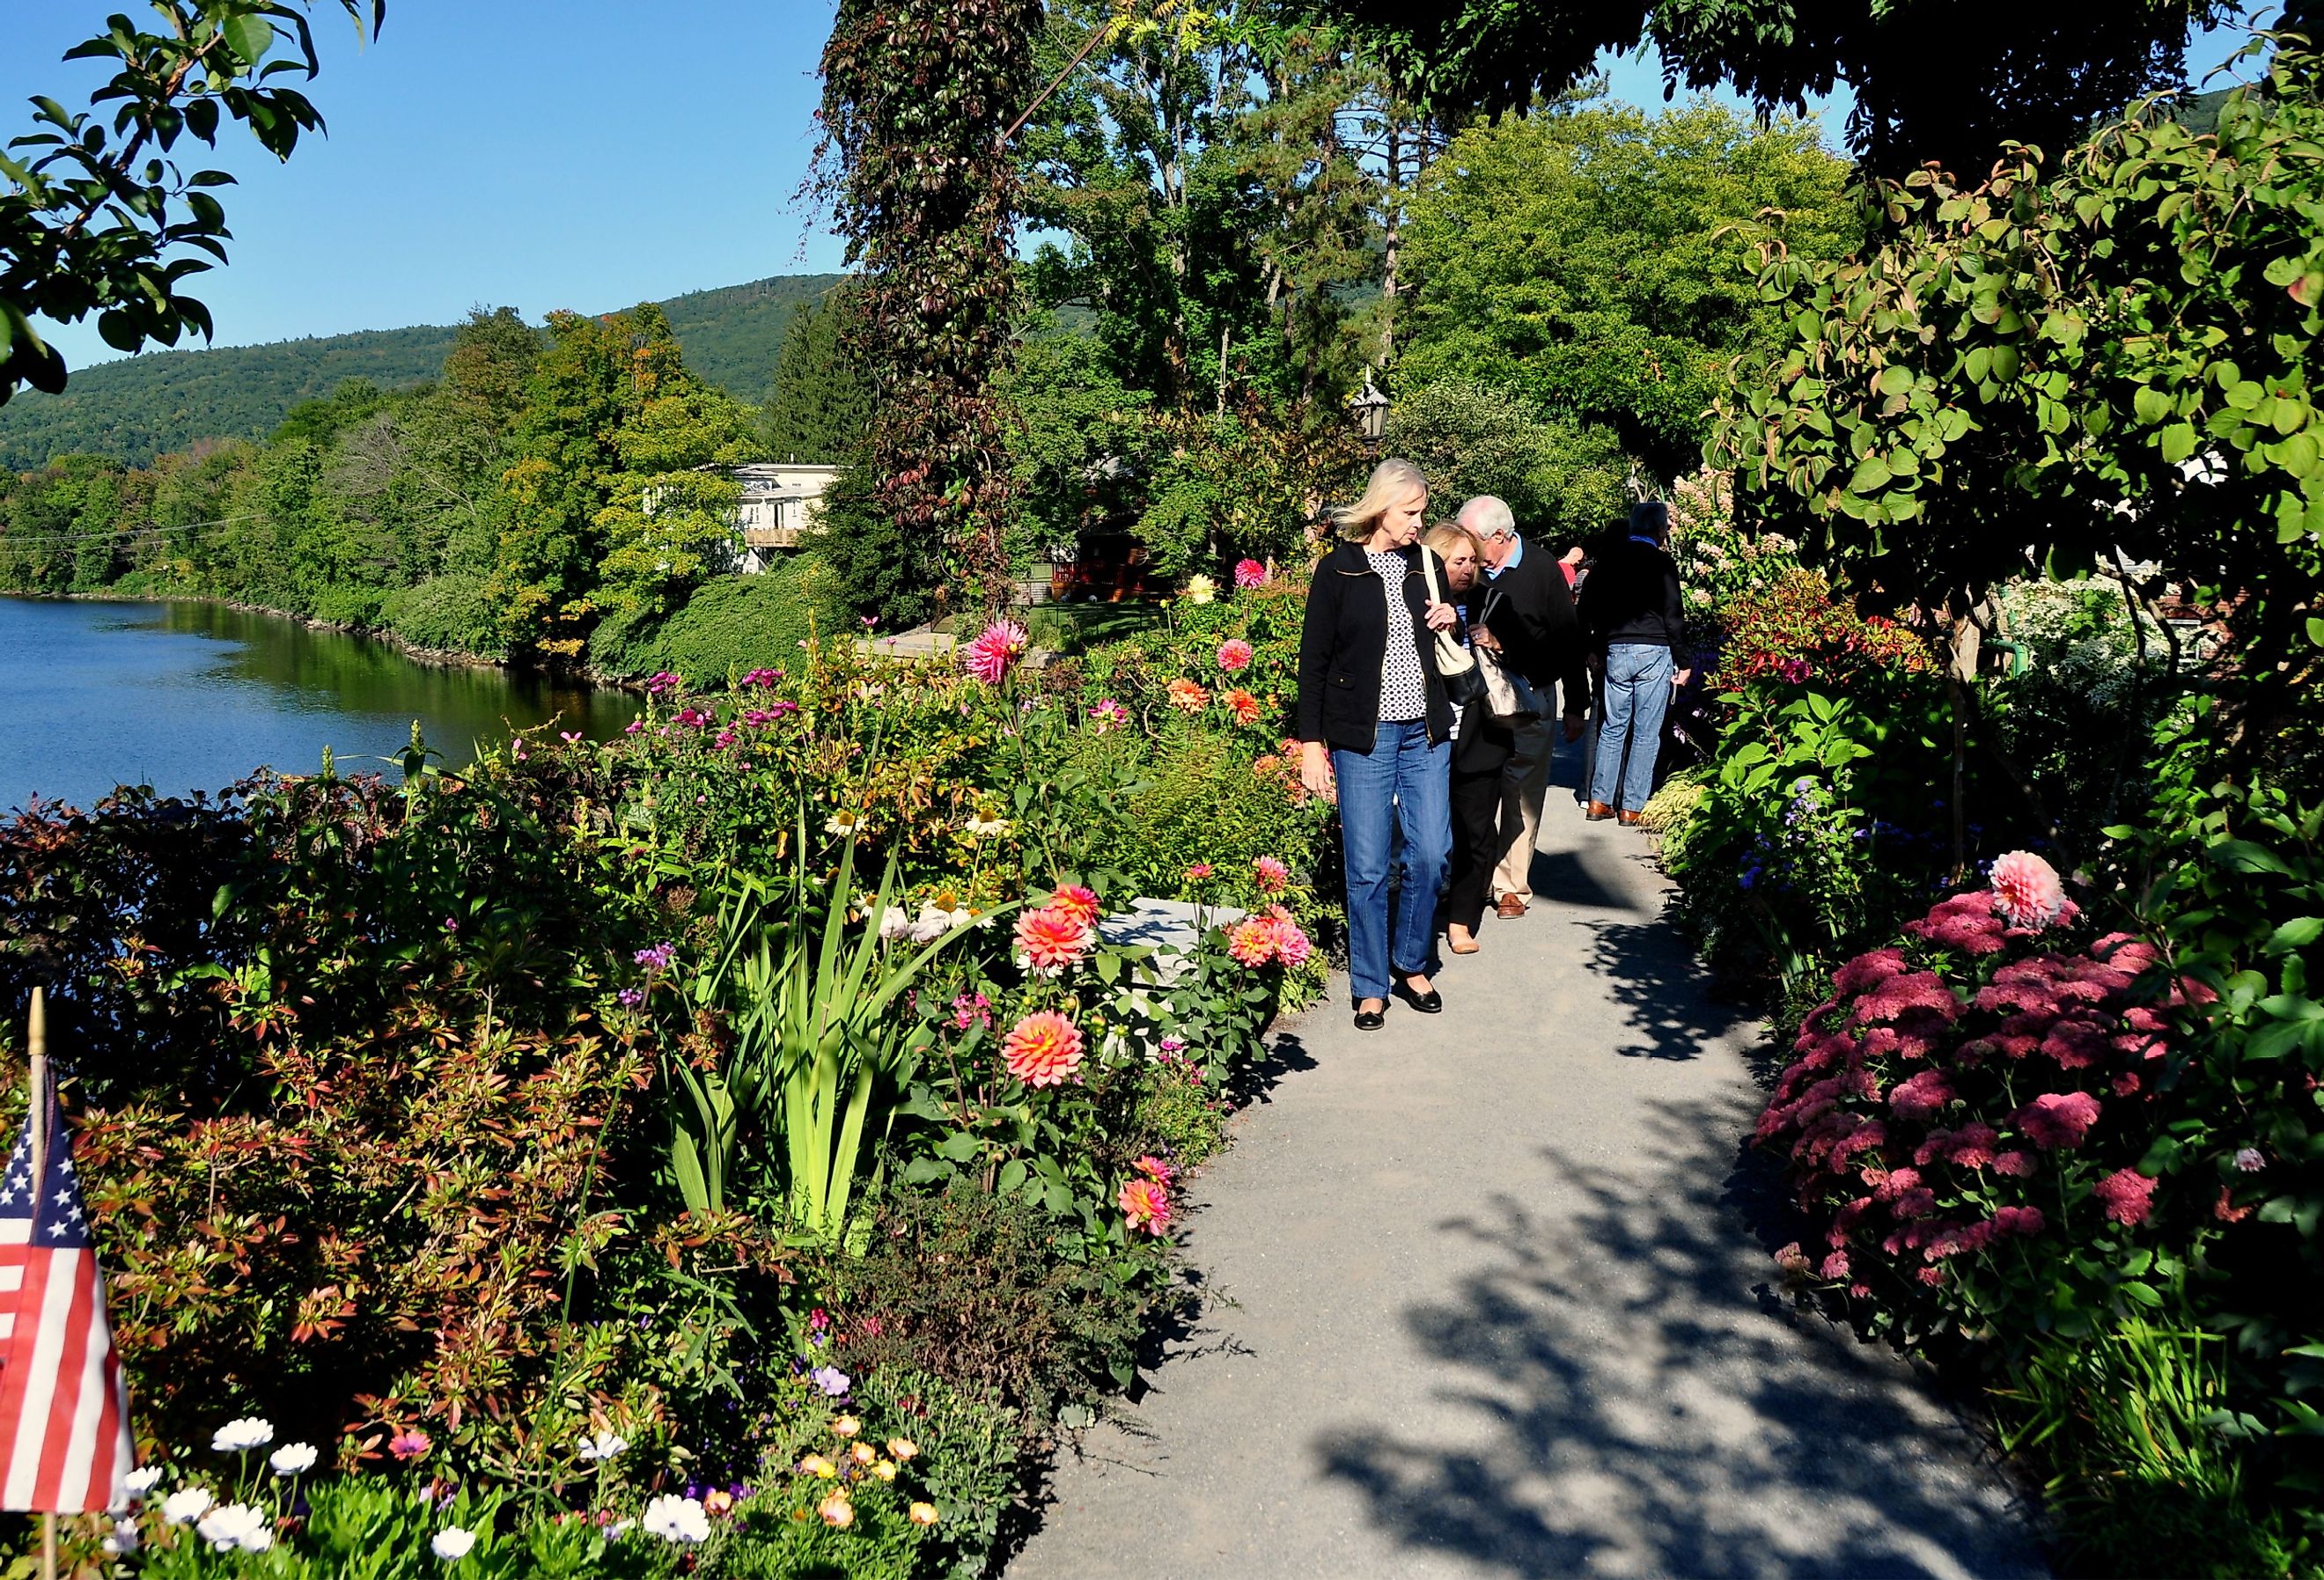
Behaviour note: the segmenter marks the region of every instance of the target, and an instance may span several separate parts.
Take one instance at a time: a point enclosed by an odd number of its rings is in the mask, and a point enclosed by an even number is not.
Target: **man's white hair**
[[[1516,525],[1512,511],[1506,502],[1496,495],[1480,495],[1468,500],[1461,509],[1456,519],[1461,526],[1484,537],[1516,536]]]

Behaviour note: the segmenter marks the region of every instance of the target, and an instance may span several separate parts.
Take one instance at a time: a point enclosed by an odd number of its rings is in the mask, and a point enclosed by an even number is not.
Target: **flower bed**
[[[1330,813],[1299,794],[1259,714],[1281,707],[1280,594],[1250,587],[1187,610],[1167,639],[1033,674],[1005,628],[952,664],[899,664],[840,646],[704,696],[665,676],[633,735],[602,748],[549,729],[455,771],[413,749],[401,786],[365,777],[256,781],[196,806],[126,795],[89,813],[20,817],[0,840],[5,987],[48,984],[144,1454],[166,1478],[136,1525],[143,1573],[337,1573],[346,1531],[369,1529],[410,1572],[980,1575],[1007,1548],[1053,1423],[1132,1381],[1135,1346],[1169,1292],[1180,1178],[1223,1143],[1223,1117],[1269,1019],[1322,979],[1309,929]],[[294,1483],[203,1450],[223,1409],[314,1450]],[[1141,894],[1185,902],[1193,944],[1170,967],[1101,926]],[[76,1553],[130,1537],[92,1520],[68,1532]],[[919,1455],[856,1462],[856,1443],[914,1442]],[[1170,679],[1203,688],[1204,708],[1173,706]]]

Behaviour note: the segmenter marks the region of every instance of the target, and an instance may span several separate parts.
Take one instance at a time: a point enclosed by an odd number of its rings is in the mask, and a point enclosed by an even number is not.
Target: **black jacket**
[[[1555,562],[1543,546],[1529,542],[1519,562],[1489,579],[1481,576],[1471,602],[1502,648],[1506,665],[1526,679],[1551,703],[1553,683],[1563,686],[1563,710],[1571,715],[1587,712],[1589,698],[1584,641],[1572,595]],[[1489,618],[1481,614],[1489,594],[1494,606]]]
[[[1582,589],[1581,614],[1594,651],[1602,654],[1610,645],[1652,645],[1677,649],[1683,644],[1684,619],[1680,582],[1674,560],[1663,548],[1627,536],[1604,547]]]
[[[1377,739],[1381,676],[1388,636],[1387,592],[1360,545],[1342,541],[1319,561],[1311,582],[1300,650],[1296,737],[1301,741],[1321,741],[1334,748],[1370,753]],[[1448,739],[1452,723],[1452,708],[1434,662],[1432,634],[1425,626],[1427,591],[1418,556],[1428,551],[1416,544],[1400,551],[1407,568],[1398,590],[1409,609],[1425,687],[1425,718],[1432,744]],[[1436,566],[1437,586],[1444,587],[1442,562]]]

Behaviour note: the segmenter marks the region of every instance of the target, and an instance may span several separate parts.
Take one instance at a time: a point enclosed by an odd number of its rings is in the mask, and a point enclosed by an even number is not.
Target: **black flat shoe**
[[[1358,1030],[1370,1031],[1381,1029],[1385,1022],[1384,1010],[1359,1010],[1354,1012],[1353,1024]]]
[[[1424,995],[1416,992],[1405,983],[1397,983],[1392,989],[1394,995],[1406,1003],[1410,1007],[1423,1013],[1433,1014],[1441,1012],[1443,1007],[1441,993],[1433,988]]]

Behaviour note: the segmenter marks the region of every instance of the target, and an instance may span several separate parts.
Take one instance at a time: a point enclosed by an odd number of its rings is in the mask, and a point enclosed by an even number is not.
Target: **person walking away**
[[[1452,605],[1429,598],[1419,539],[1427,503],[1426,481],[1411,461],[1391,458],[1374,468],[1361,499],[1333,515],[1341,541],[1319,561],[1311,582],[1299,655],[1296,715],[1303,783],[1315,795],[1337,794],[1343,848],[1351,996],[1359,1030],[1379,1029],[1390,992],[1424,1013],[1442,1011],[1442,997],[1432,984],[1434,908],[1450,857],[1449,766],[1452,709],[1434,660],[1433,633],[1456,625]],[[1403,839],[1401,902],[1391,910],[1391,836],[1399,830]]]
[[[1455,955],[1477,954],[1476,929],[1480,926],[1493,869],[1506,843],[1499,837],[1502,773],[1513,744],[1513,731],[1480,701],[1456,707],[1451,753],[1450,793],[1452,849],[1446,899],[1446,941]],[[1449,522],[1432,529],[1423,541],[1444,564],[1446,591],[1462,616],[1454,633],[1466,645],[1473,645],[1473,624],[1480,611],[1482,549],[1471,532]]]
[[[1456,519],[1478,539],[1497,608],[1483,639],[1509,668],[1525,676],[1546,701],[1554,695],[1553,683],[1563,682],[1565,739],[1581,738],[1587,691],[1582,637],[1572,598],[1563,576],[1544,549],[1528,553],[1508,504],[1488,494],[1468,500]],[[1530,876],[1554,753],[1553,722],[1543,717],[1516,724],[1512,748],[1503,772],[1499,827],[1502,842],[1491,879],[1496,913],[1507,920],[1524,917],[1532,901]]]
[[[1633,507],[1628,537],[1606,547],[1586,581],[1580,609],[1594,649],[1603,659],[1603,700],[1586,816],[1596,821],[1617,817],[1625,826],[1635,826],[1652,791],[1665,716],[1674,688],[1684,679],[1675,670],[1675,654],[1684,633],[1682,596],[1676,564],[1667,550],[1668,513],[1658,500]]]

